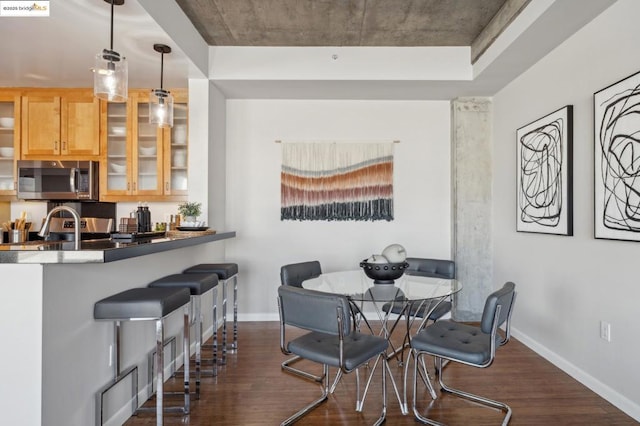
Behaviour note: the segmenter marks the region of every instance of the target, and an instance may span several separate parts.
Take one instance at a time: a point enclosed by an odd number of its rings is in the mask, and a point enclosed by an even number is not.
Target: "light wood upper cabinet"
[[[173,136],[176,130],[176,125],[171,129],[162,129],[149,123],[149,111],[148,104],[150,91],[130,89],[127,104],[119,104],[103,102],[101,110],[101,142],[104,147],[100,165],[101,184],[100,197],[102,201],[142,201],[185,200],[187,193],[187,101],[187,92],[182,90],[171,91],[175,98],[174,117],[174,122],[178,124],[179,144],[178,150],[182,153],[173,156],[174,147]]]
[[[188,194],[188,156],[189,152],[188,135],[188,98],[186,92],[172,91],[174,98],[174,124],[172,128],[164,129],[163,136],[164,150],[164,169],[163,173],[164,179],[164,194],[172,196],[182,196],[186,197]]]
[[[70,159],[96,159],[100,154],[99,136],[100,132],[100,105],[98,100],[94,98],[92,90],[84,89],[68,89],[56,91],[39,91],[27,92],[22,99],[22,148],[21,157],[27,159],[43,159],[58,156],[64,156]]]
[[[18,92],[4,91],[0,93],[0,196],[16,196],[17,179],[16,174],[17,170],[16,166],[20,151],[20,95]]]

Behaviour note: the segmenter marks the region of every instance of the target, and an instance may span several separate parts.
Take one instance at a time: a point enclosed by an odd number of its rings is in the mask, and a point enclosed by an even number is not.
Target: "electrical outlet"
[[[113,345],[109,345],[109,366],[111,367],[113,364]]]
[[[608,342],[611,342],[611,324],[605,321],[600,321],[600,337]]]

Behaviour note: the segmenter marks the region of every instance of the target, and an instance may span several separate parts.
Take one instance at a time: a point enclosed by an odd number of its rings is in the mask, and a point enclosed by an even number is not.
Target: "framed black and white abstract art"
[[[529,232],[570,236],[573,235],[572,204],[572,153],[573,105],[568,105],[518,129],[516,133],[517,137],[517,211],[516,230],[520,232]]]
[[[595,238],[606,239],[640,241],[640,71],[595,93],[594,101],[594,200]]]

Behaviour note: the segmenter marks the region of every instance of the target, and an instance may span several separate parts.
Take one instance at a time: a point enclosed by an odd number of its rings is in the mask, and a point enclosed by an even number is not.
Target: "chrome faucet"
[[[57,206],[52,209],[47,215],[44,223],[41,229],[38,233],[39,236],[44,238],[48,237],[50,233],[49,230],[51,217],[56,213],[60,211],[66,211],[70,213],[73,217],[74,222],[74,226],[75,250],[80,250],[80,231],[81,221],[79,215],[76,210],[70,207],[66,206]]]

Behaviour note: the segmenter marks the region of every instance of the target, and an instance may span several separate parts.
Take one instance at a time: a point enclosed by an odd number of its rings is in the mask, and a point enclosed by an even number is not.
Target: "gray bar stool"
[[[200,398],[201,363],[202,331],[203,316],[201,310],[201,296],[217,287],[218,283],[218,275],[211,273],[192,274],[174,274],[163,277],[150,283],[147,287],[154,288],[185,288],[189,290],[192,304],[194,312],[192,318],[192,323],[195,327],[195,358],[196,398]],[[217,329],[217,294],[214,290],[213,295],[213,321],[214,337]],[[213,365],[211,373],[213,376],[217,376],[217,339],[214,339],[213,352]],[[188,352],[185,356],[185,364],[189,359]]]
[[[235,263],[207,263],[193,266],[184,270],[183,273],[187,274],[198,273],[212,273],[217,275],[218,279],[222,281],[223,297],[222,305],[223,315],[222,348],[222,357],[221,364],[226,364],[226,353],[228,348],[233,351],[238,351],[237,300],[237,283],[238,265]],[[226,307],[227,303],[227,285],[230,280],[233,280],[234,285],[233,292],[234,290],[233,337],[233,343],[227,346],[227,322],[226,315],[227,311]]]
[[[190,402],[188,374],[189,362],[185,362],[184,407],[163,407],[164,362],[164,319],[179,308],[184,307],[184,324],[183,345],[185,353],[189,354],[189,326],[190,322],[189,313],[190,291],[185,288],[134,288],[116,294],[96,302],[94,306],[94,319],[114,321],[114,346],[115,350],[114,381],[109,383],[96,394],[97,403],[96,408],[96,419],[98,426],[103,424],[102,402],[105,393],[128,375],[134,372],[132,389],[133,397],[133,409],[135,413],[138,404],[137,393],[137,366],[133,366],[124,371],[120,371],[120,329],[122,321],[156,321],[156,353],[154,357],[156,376],[156,425],[163,425],[163,414],[165,410],[171,409],[188,414]]]

